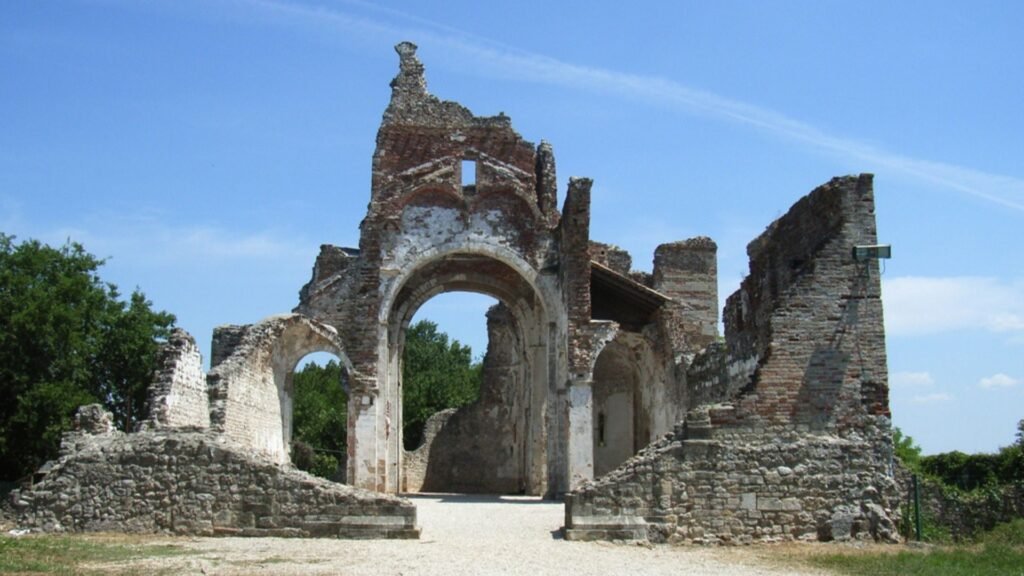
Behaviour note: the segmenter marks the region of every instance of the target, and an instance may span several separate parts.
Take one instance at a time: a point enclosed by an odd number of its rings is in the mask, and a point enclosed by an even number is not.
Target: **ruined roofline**
[[[393,124],[398,125],[414,125],[423,127],[448,128],[455,126],[468,128],[475,127],[499,127],[512,130],[511,119],[502,112],[495,116],[476,116],[466,107],[454,101],[442,100],[428,92],[425,74],[425,68],[416,55],[417,46],[408,40],[395,45],[395,49],[400,58],[399,74],[389,83],[392,89],[391,100],[383,116],[382,126]]]
[[[748,243],[746,249],[748,257],[751,262],[758,259],[765,250],[779,243],[780,237],[784,235],[788,227],[796,225],[799,219],[809,210],[809,206],[830,201],[841,202],[838,196],[830,197],[851,181],[856,181],[855,189],[859,191],[871,191],[873,187],[873,173],[860,173],[834,177],[824,184],[820,185],[794,203],[786,213],[770,223],[763,232]],[[831,234],[838,234],[839,229],[846,219],[854,210],[838,210],[823,227],[829,230]]]
[[[595,260],[590,261],[592,273],[623,291],[631,292],[631,296],[648,304],[655,307],[659,307],[666,302],[670,301],[671,298],[654,289],[644,285],[634,280]]]

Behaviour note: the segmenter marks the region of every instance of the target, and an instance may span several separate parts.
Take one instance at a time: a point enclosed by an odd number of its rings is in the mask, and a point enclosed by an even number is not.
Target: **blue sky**
[[[0,3],[0,231],[57,244],[69,238],[108,260],[102,275],[128,292],[136,285],[198,338],[207,357],[210,334],[218,323],[249,323],[293,307],[321,243],[354,246],[369,197],[370,163],[377,129],[398,64],[392,46],[403,39],[419,44],[431,93],[463,103],[479,115],[507,114],[525,139],[554,145],[561,192],[570,175],[594,178],[592,237],[630,250],[636,268],[649,269],[655,245],[699,234],[719,242],[720,297],[724,300],[747,271],[745,245],[808,191],[836,175],[874,172],[880,240],[894,245],[883,276],[893,419],[928,451],[989,451],[1010,443],[1024,410],[1024,78],[1022,71],[1024,4],[1016,2],[747,1],[635,3],[615,2],[392,2],[269,0],[41,1]],[[458,294],[433,299],[421,312],[482,353],[485,298]]]

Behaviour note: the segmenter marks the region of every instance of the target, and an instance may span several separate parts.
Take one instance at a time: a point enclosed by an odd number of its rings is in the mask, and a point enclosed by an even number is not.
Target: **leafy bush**
[[[894,453],[908,469],[914,472],[919,472],[921,455],[922,450],[914,441],[911,436],[903,434],[900,428],[893,426],[892,433],[893,437]]]

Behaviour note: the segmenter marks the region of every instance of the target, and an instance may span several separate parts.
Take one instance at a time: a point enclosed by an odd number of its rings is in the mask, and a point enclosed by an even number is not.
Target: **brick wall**
[[[892,453],[887,395],[887,370],[877,261],[860,262],[851,258],[854,244],[876,244],[871,175],[833,179],[801,200],[748,246],[751,273],[728,301],[725,314],[726,343],[711,347],[693,360],[685,378],[692,409],[669,437],[651,446],[611,474],[567,497],[567,537],[579,539],[624,536],[681,542],[746,542],[754,540],[803,539],[894,538],[895,490],[890,466]]]
[[[149,414],[147,420],[140,424],[144,427],[184,427],[205,428],[209,426],[209,405],[201,355],[193,337],[185,331],[176,327],[160,349],[156,362],[157,366],[153,380],[148,389],[147,405]]]

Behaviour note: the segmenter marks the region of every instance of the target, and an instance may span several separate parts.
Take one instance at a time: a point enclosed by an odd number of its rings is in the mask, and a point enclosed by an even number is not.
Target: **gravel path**
[[[419,541],[375,541],[224,538],[175,539],[171,543],[189,548],[190,554],[145,561],[152,568],[167,568],[176,573],[199,574],[311,574],[374,575],[526,575],[531,576],[579,574],[590,576],[633,574],[656,575],[758,576],[765,575],[803,575],[822,574],[764,565],[750,549],[649,546],[600,542],[565,542],[559,534],[564,512],[562,504],[528,497],[447,495],[413,496],[418,509],[418,520],[423,532]]]

